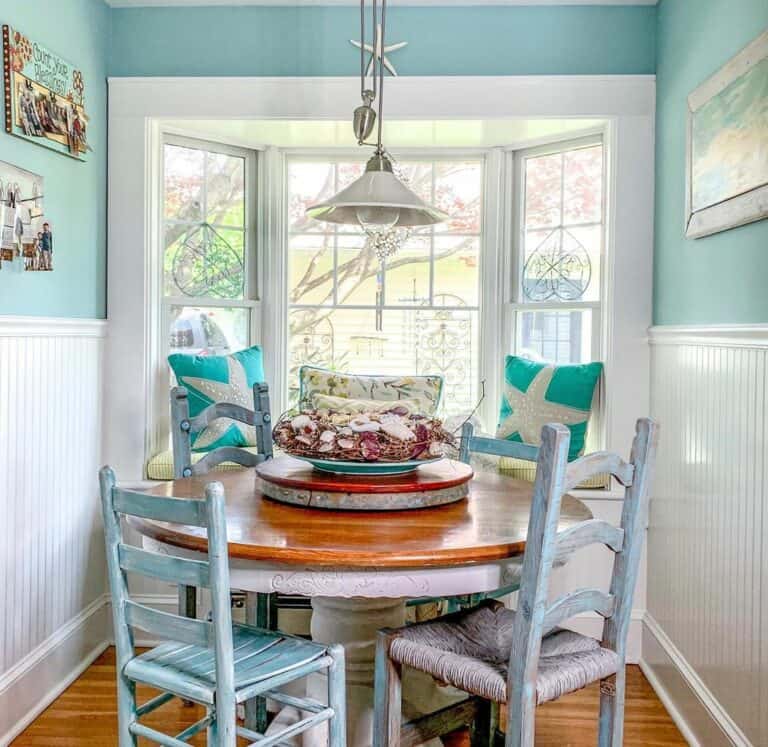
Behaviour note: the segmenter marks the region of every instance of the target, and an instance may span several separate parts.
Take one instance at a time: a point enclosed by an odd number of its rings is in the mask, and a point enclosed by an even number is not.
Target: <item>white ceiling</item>
[[[359,0],[104,0],[108,5],[119,8],[136,7],[202,6],[246,6],[250,5],[287,6],[302,6],[359,5]],[[659,0],[390,0],[390,5],[409,6],[464,6],[481,5],[532,6],[557,5],[656,5]]]
[[[424,120],[385,121],[383,139],[390,148],[450,147],[457,148],[484,148],[498,146],[510,146],[519,147],[545,139],[555,139],[573,136],[600,128],[605,123],[601,120],[591,119],[498,119],[494,120]],[[163,120],[162,125],[165,130],[199,138],[219,141],[254,148],[273,146],[285,148],[356,148],[350,121],[290,120]]]

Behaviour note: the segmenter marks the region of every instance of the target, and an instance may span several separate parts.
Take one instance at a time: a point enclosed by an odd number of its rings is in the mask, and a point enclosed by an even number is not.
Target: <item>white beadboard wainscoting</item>
[[[733,327],[655,327],[649,332],[652,350],[651,395],[653,416],[661,423],[659,462],[651,506],[648,551],[648,609],[643,632],[643,668],[691,743],[705,745],[768,745],[768,578],[767,431],[768,324]]]
[[[110,633],[97,479],[102,439],[102,365],[106,322],[98,320],[0,317],[0,504],[3,513],[0,523],[0,694],[0,745],[6,745],[105,648]]]

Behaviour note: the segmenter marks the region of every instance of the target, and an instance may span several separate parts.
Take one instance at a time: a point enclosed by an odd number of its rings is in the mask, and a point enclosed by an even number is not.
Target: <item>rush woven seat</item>
[[[428,673],[437,679],[467,692],[500,703],[507,703],[507,668],[512,642],[512,633],[516,613],[495,600],[487,600],[476,608],[456,613],[440,619],[410,626],[400,631],[391,644],[390,657],[395,661]],[[580,689],[589,683],[614,674],[619,666],[616,652],[602,648],[597,640],[566,629],[557,628],[543,638],[536,687],[538,704],[552,700],[564,694]]]

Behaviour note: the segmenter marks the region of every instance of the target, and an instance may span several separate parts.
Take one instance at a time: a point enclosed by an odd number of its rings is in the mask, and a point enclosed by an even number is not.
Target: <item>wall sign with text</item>
[[[5,129],[10,133],[81,160],[85,160],[86,151],[92,150],[88,144],[88,119],[85,109],[85,84],[82,72],[73,65],[12,27],[3,25],[3,41]]]

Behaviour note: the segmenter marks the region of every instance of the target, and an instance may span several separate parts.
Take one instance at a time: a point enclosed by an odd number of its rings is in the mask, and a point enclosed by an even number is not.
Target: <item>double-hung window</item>
[[[601,359],[601,316],[605,220],[604,199],[604,158],[602,140],[597,138],[516,152],[514,156],[517,206],[513,244],[512,332],[515,354],[555,363],[578,363]]]
[[[348,372],[402,375],[439,374],[445,378],[443,409],[445,414],[468,412],[475,406],[479,390],[480,265],[482,236],[482,193],[484,162],[483,157],[408,157],[397,160],[399,175],[422,199],[445,210],[451,217],[447,223],[414,231],[395,254],[380,260],[359,227],[318,222],[305,217],[306,206],[329,197],[361,174],[365,164],[357,153],[354,158],[314,157],[292,154],[287,160],[288,263],[288,389],[292,404],[297,400],[298,370],[305,363]]]
[[[163,146],[163,210],[162,221],[163,245],[162,264],[163,327],[167,335],[167,351],[206,355],[222,354],[246,348],[259,336],[255,328],[256,282],[254,240],[254,211],[255,157],[253,152],[224,145],[166,136]]]

